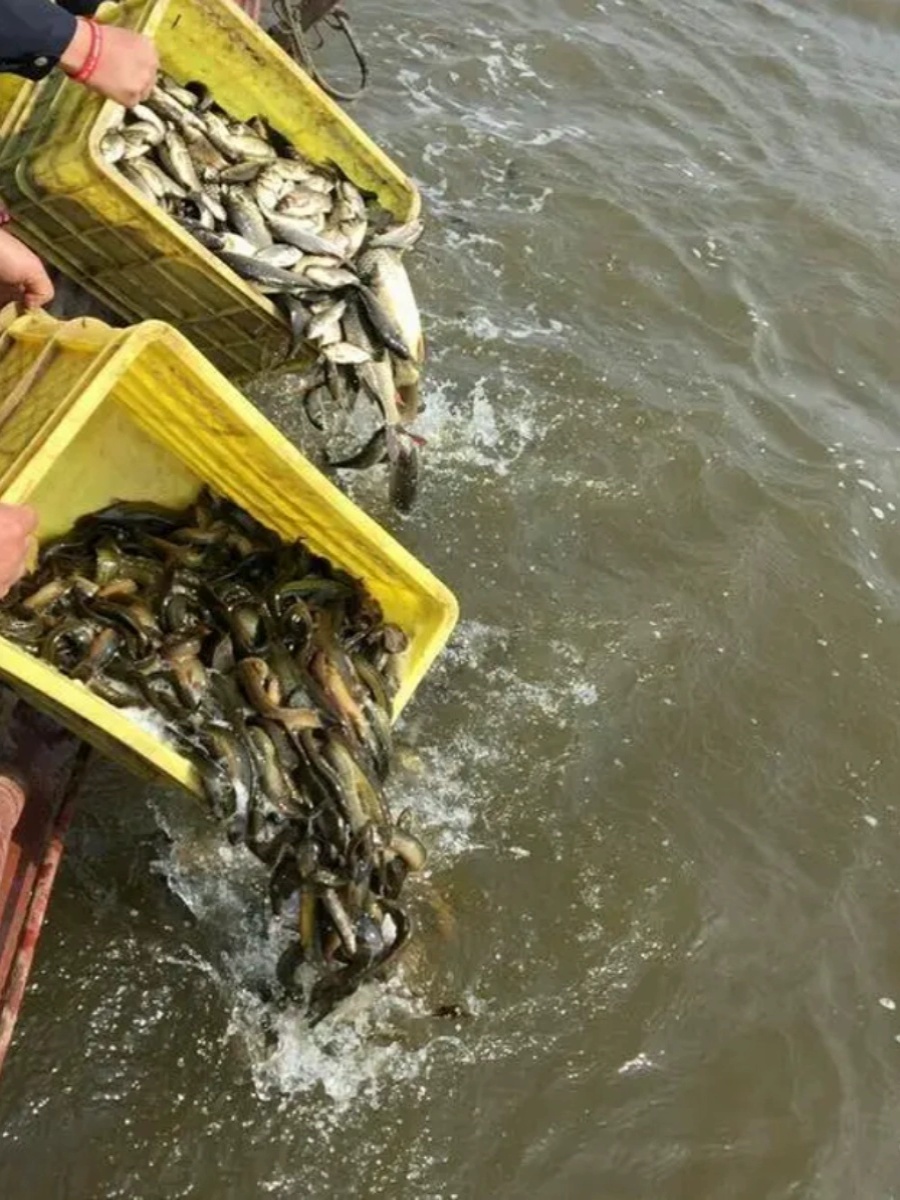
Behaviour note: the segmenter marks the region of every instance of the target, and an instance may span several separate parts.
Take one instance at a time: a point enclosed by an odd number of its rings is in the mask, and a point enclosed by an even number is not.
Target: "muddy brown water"
[[[900,401],[898,397],[900,10],[883,0],[755,0],[417,4],[359,0],[356,23],[375,61],[373,86],[357,117],[421,182],[430,225],[413,268],[430,338],[427,475],[419,509],[407,520],[389,514],[374,481],[357,483],[354,494],[459,593],[464,617],[450,648],[403,718],[404,757],[391,797],[417,810],[433,849],[417,947],[396,982],[310,1035],[284,1018],[266,1036],[253,985],[262,968],[245,864],[225,854],[191,806],[98,763],[73,830],[23,1017],[0,1089],[0,1194],[6,1200],[253,1200],[257,1197],[526,1198],[533,1200],[885,1200],[900,1195],[900,760]],[[300,437],[299,416],[287,388],[266,401],[276,422]],[[466,1004],[470,1020],[430,1017],[441,1003]]]

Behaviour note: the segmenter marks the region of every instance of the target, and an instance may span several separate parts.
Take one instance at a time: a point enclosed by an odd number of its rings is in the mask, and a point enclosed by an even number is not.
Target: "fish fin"
[[[419,385],[417,382],[404,384],[397,387],[398,406],[405,420],[410,421],[415,420],[421,409],[421,398]]]

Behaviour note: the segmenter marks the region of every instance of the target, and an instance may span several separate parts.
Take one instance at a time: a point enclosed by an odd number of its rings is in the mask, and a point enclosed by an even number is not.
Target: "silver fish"
[[[182,105],[172,96],[157,86],[145,101],[144,104],[164,120],[174,124],[182,130],[187,124],[203,132],[203,125],[198,115]]]
[[[380,427],[358,451],[342,459],[328,459],[328,466],[339,469],[364,469],[384,461],[387,451],[387,435],[384,427]]]
[[[295,246],[309,254],[321,254],[330,255],[338,259],[342,258],[340,251],[334,244],[309,231],[306,227],[292,218],[278,213],[267,213],[266,218],[270,229],[278,240]]]
[[[319,341],[325,331],[332,327],[336,328],[338,336],[337,340],[340,340],[341,332],[340,322],[346,310],[346,301],[339,300],[318,313],[311,319],[306,331],[307,339],[314,342]]]
[[[420,367],[424,354],[421,319],[401,257],[423,235],[421,220],[385,225],[389,218],[357,186],[334,169],[311,162],[263,120],[237,121],[212,102],[210,91],[162,77],[147,103],[125,115],[122,128],[106,132],[100,150],[148,200],[157,203],[224,263],[274,302],[285,318],[286,357],[316,362],[299,391],[308,421],[328,439],[350,422],[366,443],[338,464],[359,467],[387,460],[391,502],[404,513],[415,503],[419,473],[419,440],[406,432],[419,407]],[[322,889],[334,887],[348,915],[351,936],[361,908],[337,883],[336,865],[319,882]],[[319,920],[328,923],[322,891],[318,891]],[[358,735],[368,745],[365,728]]]
[[[244,187],[238,186],[229,189],[225,197],[225,205],[228,217],[233,227],[259,250],[272,245],[273,238],[267,227],[266,222],[258,206]]]
[[[337,320],[323,325],[321,331],[316,339],[307,339],[314,342],[316,346],[320,351],[329,346],[334,345],[342,341],[342,334],[341,323]]]
[[[215,252],[222,248],[222,235],[210,227],[208,214],[203,213],[200,218],[188,216],[183,213],[174,213],[174,217],[178,224],[188,232],[204,247]]]
[[[424,358],[424,343],[419,312],[408,275],[396,251],[381,248],[368,250],[358,258],[357,266],[361,279],[370,287],[381,307],[393,321],[400,333],[404,345],[413,361],[420,364]]]
[[[199,174],[217,178],[223,168],[227,166],[227,161],[203,132],[190,126],[182,127],[182,135],[187,145],[189,154]]]
[[[316,175],[316,168],[308,161],[302,158],[292,159],[287,159],[283,157],[278,157],[274,165],[285,180],[293,182],[303,182]]]
[[[277,205],[277,211],[285,215],[298,218],[303,217],[324,216],[331,211],[331,205],[330,198],[308,189],[295,189],[281,197]]]
[[[278,210],[274,215],[283,217],[292,221],[297,229],[309,233],[317,235],[321,235],[325,223],[323,214],[317,214],[310,216],[304,216],[296,217],[286,212]]]
[[[420,381],[420,371],[417,365],[410,359],[392,358],[394,373],[398,388],[402,392],[404,388],[417,386]]]
[[[400,404],[402,420],[408,423],[413,421],[419,414],[421,407],[421,397],[418,379],[411,383],[397,384],[397,391]]]
[[[313,266],[306,269],[304,273],[306,277],[310,282],[328,290],[333,290],[338,288],[357,285],[359,281],[354,272],[345,268],[337,267],[331,267]]]
[[[313,171],[303,182],[303,187],[308,191],[321,194],[323,196],[327,196],[335,189],[335,181],[320,171]]]
[[[365,351],[369,357],[374,357],[376,353],[376,346],[367,328],[363,322],[356,305],[345,303],[344,313],[342,317],[342,324],[343,340]]]
[[[150,143],[142,133],[128,128],[122,128],[119,133],[123,147],[122,157],[126,162],[145,156],[151,148]]]
[[[391,428],[400,425],[400,415],[397,403],[397,394],[392,370],[388,356],[378,359],[373,359],[357,366],[358,379],[369,395],[378,405],[383,413],[385,424]]]
[[[279,172],[276,164],[269,164],[257,175],[250,188],[251,194],[261,210],[268,211],[274,210],[290,186]]]
[[[418,448],[415,442],[407,435],[400,433],[396,450],[392,458],[389,479],[389,495],[391,502],[398,511],[405,513],[410,511],[414,504],[418,494],[420,474],[420,464]]]
[[[251,182],[266,168],[266,160],[256,159],[245,159],[226,166],[219,171],[219,181],[224,184],[233,184]]]
[[[129,140],[136,140],[140,138],[149,146],[158,146],[165,135],[165,129],[160,135],[160,127],[161,123],[157,124],[147,121],[133,121],[122,127],[121,132]]]
[[[140,174],[159,198],[167,197],[184,198],[185,194],[184,189],[154,162],[145,157],[133,160],[129,165]]]
[[[288,348],[288,359],[295,358],[303,345],[305,332],[309,317],[309,311],[305,304],[298,296],[288,293],[276,293],[273,297],[274,302],[285,315],[291,330],[291,336]]]
[[[139,123],[152,126],[155,130],[156,144],[162,141],[166,131],[166,127],[160,116],[146,104],[139,104],[130,110],[129,115]]]
[[[309,254],[303,254],[295,269],[300,273],[305,273],[309,268],[316,267],[323,267],[330,268],[336,266],[336,261],[333,255]],[[334,301],[329,297],[323,302],[323,306],[328,303],[332,303]]]
[[[223,250],[219,252],[223,261],[242,277],[255,283],[264,290],[289,293],[304,290],[304,283],[301,277],[283,269],[260,261],[254,256],[247,256]]]
[[[325,223],[320,232],[320,236],[325,240],[331,243],[335,248],[339,250],[343,260],[349,258],[349,242],[339,226],[330,220]]]
[[[167,210],[190,232],[195,233],[195,227],[210,233],[214,232],[217,224],[208,207],[201,203],[200,198],[190,197],[183,201],[172,199],[166,201]],[[201,238],[197,238],[204,244]]]
[[[221,249],[232,254],[243,255],[254,258],[257,252],[255,247],[243,237],[230,231],[226,231],[219,235],[222,239],[222,244]]]
[[[126,143],[119,130],[111,129],[103,136],[100,143],[100,151],[104,161],[112,165],[122,160],[126,149]]]
[[[300,231],[305,231],[316,236],[324,237],[325,223],[325,215],[321,213],[307,216],[296,217],[288,211],[279,211],[277,215],[288,219],[295,223],[295,228]],[[332,251],[341,248],[335,242],[332,246]]]
[[[244,123],[233,121],[233,127],[240,132],[250,132],[266,141],[272,142],[273,132],[264,119],[260,116],[256,115]]]
[[[161,72],[158,81],[160,88],[185,108],[192,109],[198,107],[198,96],[190,90],[180,85],[170,76]]]
[[[404,251],[413,247],[418,241],[424,230],[424,224],[419,218],[401,225],[395,225],[371,237],[369,241],[369,247],[373,249],[380,248],[386,248]]]
[[[347,342],[340,341],[323,348],[323,354],[329,362],[340,365],[357,365],[371,360],[369,352]]]
[[[173,129],[169,129],[157,151],[162,166],[187,192],[195,193],[200,191],[200,181],[193,161],[184,138]]]
[[[215,252],[225,251],[246,258],[255,258],[256,251],[255,247],[237,234],[204,229],[199,222],[183,218],[178,221],[205,247]]]
[[[209,212],[217,224],[225,225],[228,218],[223,202],[221,191],[215,184],[208,182],[201,185],[200,191],[196,196],[197,205]]]
[[[336,194],[335,211],[340,221],[345,221],[366,216],[366,206],[364,198],[357,188],[347,180],[340,180],[336,187]]]
[[[147,199],[156,205],[162,197],[157,191],[155,184],[151,185],[149,181],[137,168],[137,163],[124,161],[119,164],[123,177]]]
[[[395,355],[403,359],[411,358],[410,350],[405,341],[401,330],[392,316],[382,304],[378,296],[366,285],[360,284],[357,290],[358,299],[370,326],[383,345]]]
[[[301,251],[295,247],[281,243],[277,243],[261,249],[254,256],[261,261],[288,270],[295,266],[301,257]]]
[[[209,138],[220,152],[233,162],[244,161],[248,159],[271,161],[277,157],[273,147],[254,134],[247,132],[233,131],[224,119],[212,112],[206,112],[203,117],[204,128]]]
[[[340,222],[338,226],[338,233],[345,246],[345,257],[354,258],[361,248],[365,240],[368,229],[368,222],[365,217],[356,217],[351,219]]]

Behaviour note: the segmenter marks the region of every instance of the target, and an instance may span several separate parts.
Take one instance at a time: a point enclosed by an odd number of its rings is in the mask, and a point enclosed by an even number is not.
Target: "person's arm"
[[[53,299],[54,288],[43,264],[37,255],[6,230],[0,229],[0,307],[11,302],[19,303],[28,308],[42,307]]]
[[[29,556],[36,545],[34,534],[38,524],[38,515],[32,507],[4,504],[0,504],[0,598],[4,597],[26,572]]]
[[[4,767],[0,767],[0,877],[2,877],[13,834],[25,804],[25,791],[20,779],[11,771],[7,774]]]
[[[76,34],[76,16],[47,0],[0,0],[0,71],[13,73],[32,79],[42,78],[54,67]]]
[[[155,84],[159,63],[152,41],[143,35],[112,25],[95,26],[83,16],[74,15],[93,11],[93,0],[66,0],[67,9],[46,0],[0,0],[0,72],[8,72],[39,80],[57,64],[70,74],[78,74],[96,50],[96,61],[88,77],[82,80],[87,87],[130,108],[148,97]]]

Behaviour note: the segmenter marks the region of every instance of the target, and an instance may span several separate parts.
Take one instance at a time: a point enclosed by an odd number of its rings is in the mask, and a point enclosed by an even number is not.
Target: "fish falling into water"
[[[393,821],[384,792],[392,757],[391,711],[398,684],[398,662],[409,641],[400,628],[384,621],[381,609],[359,581],[311,552],[302,542],[287,545],[235,504],[205,491],[191,508],[178,512],[147,503],[121,502],[80,519],[69,534],[43,545],[36,571],[20,583],[0,605],[0,633],[119,708],[151,709],[163,719],[171,741],[196,764],[212,808],[230,841],[243,843],[265,868],[272,911],[291,932],[277,969],[276,995],[302,1006],[313,1024],[367,980],[383,977],[411,936],[411,922],[399,899],[407,876],[425,866],[426,850],[403,817]]]
[[[361,426],[359,407],[371,407],[379,438],[368,435],[362,448],[326,459],[332,467],[350,469],[388,463],[390,500],[401,512],[411,509],[418,489],[420,439],[406,428],[417,417],[424,342],[418,308],[402,257],[421,237],[422,222],[386,225],[382,214],[337,168],[314,165],[262,120],[236,122],[215,104],[203,85],[181,86],[163,74],[147,102],[123,113],[121,123],[105,132],[101,153],[145,199],[163,209],[208,250],[281,308],[291,328],[291,358],[304,348],[315,354],[315,367],[303,376],[303,408],[312,425],[328,438],[344,434],[352,421]]]

